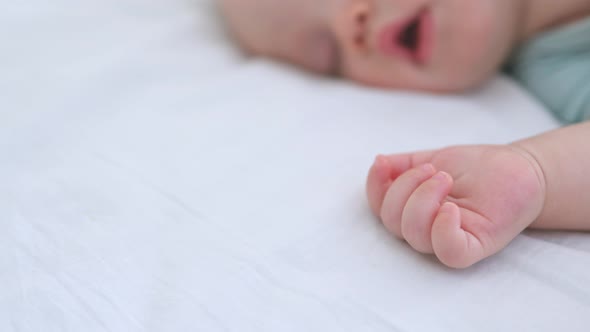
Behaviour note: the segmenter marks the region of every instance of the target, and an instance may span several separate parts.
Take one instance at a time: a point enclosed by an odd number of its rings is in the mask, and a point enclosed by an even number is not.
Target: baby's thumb
[[[485,258],[484,249],[480,241],[472,234],[461,228],[461,215],[459,207],[455,203],[446,202],[439,210],[438,214],[432,226],[431,234],[433,249],[435,254],[442,263],[453,268],[466,268]]]

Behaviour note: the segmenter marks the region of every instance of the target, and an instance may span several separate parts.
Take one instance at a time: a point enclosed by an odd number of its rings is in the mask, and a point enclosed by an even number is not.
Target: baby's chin
[[[457,80],[450,79],[445,81],[439,82],[430,86],[425,86],[423,90],[429,92],[444,94],[457,94],[467,92],[471,90],[477,89],[489,81],[489,78],[482,79],[474,79],[461,81]]]
[[[362,85],[369,86],[386,90],[399,91],[411,91],[424,92],[438,94],[457,94],[462,93],[479,88],[486,83],[490,79],[491,75],[483,77],[469,77],[461,78],[456,76],[452,77],[433,77],[430,79],[423,79],[419,81],[399,81],[395,80],[389,81],[365,79],[347,78]]]
[[[458,72],[434,76],[430,79],[425,79],[420,82],[408,87],[408,89],[441,94],[457,94],[466,92],[480,88],[488,82],[494,77],[494,71],[477,73],[473,72],[460,73]]]
[[[401,76],[395,75],[395,71],[390,73],[358,70],[345,73],[345,78],[361,84],[387,90],[400,90],[426,92],[440,94],[455,94],[464,92],[479,88],[493,77],[496,71],[494,70],[468,70],[467,67],[457,67],[444,66],[427,70],[419,71]]]

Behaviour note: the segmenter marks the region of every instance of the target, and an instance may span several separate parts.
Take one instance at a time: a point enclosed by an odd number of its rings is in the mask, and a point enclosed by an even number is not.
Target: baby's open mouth
[[[398,37],[396,42],[409,51],[415,53],[419,43],[420,36],[419,32],[420,24],[420,20],[417,16],[413,21],[411,21],[401,33]]]
[[[418,64],[425,64],[430,58],[433,41],[434,27],[432,16],[429,10],[423,10],[414,16],[402,21],[398,21],[391,24],[383,29],[380,36],[380,49],[386,55],[408,60]]]

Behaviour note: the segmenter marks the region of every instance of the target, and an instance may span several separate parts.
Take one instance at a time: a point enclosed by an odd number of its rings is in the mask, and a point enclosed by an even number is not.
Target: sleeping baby
[[[390,232],[421,253],[436,255],[441,262],[450,267],[464,268],[500,251],[526,228],[590,231],[590,122],[582,122],[590,117],[590,0],[238,0],[220,0],[221,9],[230,31],[240,45],[252,54],[280,59],[317,74],[334,75],[368,85],[390,89],[406,89],[445,93],[461,92],[479,86],[501,70],[505,70],[543,102],[567,127],[506,145],[454,146],[436,150],[378,156],[368,174],[367,193],[371,209]]]

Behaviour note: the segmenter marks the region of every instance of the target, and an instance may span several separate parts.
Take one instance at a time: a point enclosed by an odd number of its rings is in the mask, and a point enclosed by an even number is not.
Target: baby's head
[[[318,73],[339,75],[366,84],[388,88],[439,91],[460,91],[480,84],[498,70],[519,37],[525,0],[220,0],[223,13],[234,36],[245,49],[254,54],[278,58]]]

